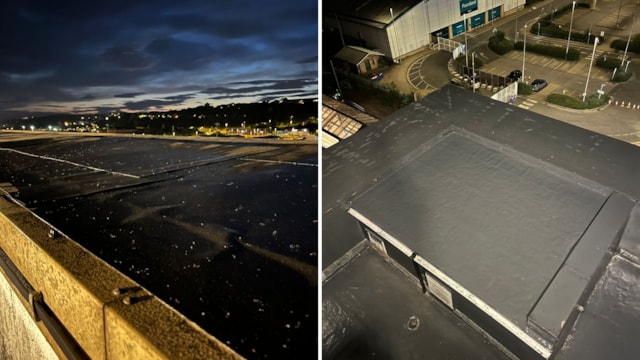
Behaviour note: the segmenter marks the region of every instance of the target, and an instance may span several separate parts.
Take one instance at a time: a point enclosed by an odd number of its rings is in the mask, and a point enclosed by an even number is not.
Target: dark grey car
[[[533,90],[534,91],[538,92],[539,91],[546,87],[548,84],[546,80],[542,79],[535,79],[532,83],[531,85]]]

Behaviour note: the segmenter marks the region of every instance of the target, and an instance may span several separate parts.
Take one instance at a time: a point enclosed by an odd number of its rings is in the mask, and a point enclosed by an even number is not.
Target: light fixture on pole
[[[635,20],[635,10],[633,20],[630,26],[629,34],[624,53],[621,63],[620,67],[622,67],[627,56],[627,53],[630,41],[633,25],[633,24]]]
[[[589,84],[589,79],[592,67],[594,56],[595,58],[595,51],[596,47],[599,42],[599,38],[598,37],[594,37],[594,43],[590,65],[584,91],[583,96],[583,102],[584,102],[586,97],[588,84]]]
[[[466,67],[468,68],[468,55],[467,36],[467,31],[466,18],[466,14],[463,14],[464,29],[465,39],[465,53]]]
[[[571,17],[570,26],[567,43],[566,51],[565,56],[565,60],[567,59],[569,48],[571,35],[573,18],[575,9],[576,1],[573,1],[572,4],[572,12]]]
[[[524,36],[523,53],[522,76],[522,82],[525,82],[525,66],[526,48],[526,41],[527,29],[527,25],[525,22],[524,29]]]

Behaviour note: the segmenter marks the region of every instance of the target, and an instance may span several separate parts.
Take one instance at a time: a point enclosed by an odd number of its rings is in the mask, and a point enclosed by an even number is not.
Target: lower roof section
[[[470,326],[462,321],[445,306],[429,295],[423,294],[418,283],[408,280],[407,276],[398,268],[371,249],[367,247],[323,285],[322,311],[323,315],[323,359],[354,359],[358,358],[407,359],[509,359],[506,354]]]

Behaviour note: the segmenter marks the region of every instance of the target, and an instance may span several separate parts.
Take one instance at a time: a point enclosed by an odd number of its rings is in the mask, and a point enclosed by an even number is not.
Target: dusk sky
[[[0,47],[0,119],[57,112],[87,113],[117,111],[167,110],[198,106],[207,103],[214,105],[290,98],[317,97],[318,19],[318,2],[314,0],[290,1],[268,0],[264,1],[250,0],[219,1],[203,0],[121,0],[99,1],[73,0],[8,0],[1,3],[2,13]]]

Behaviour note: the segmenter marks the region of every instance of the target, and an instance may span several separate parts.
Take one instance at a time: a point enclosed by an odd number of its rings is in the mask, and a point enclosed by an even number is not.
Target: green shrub
[[[628,81],[631,77],[633,73],[629,70],[630,71],[617,71],[612,80],[614,82],[624,82]]]
[[[610,97],[606,94],[603,95],[598,98],[599,94],[593,94],[586,97],[585,101],[582,101],[582,98],[577,98],[572,96],[554,93],[548,96],[546,100],[547,102],[561,106],[576,109],[592,109],[597,108],[607,103]]]
[[[629,43],[628,52],[632,52],[640,54],[640,34],[637,34],[633,35],[630,42]],[[627,45],[627,40],[617,39],[613,41],[612,42],[610,46],[610,47],[621,51],[624,51]]]
[[[545,21],[540,21],[539,35],[543,36],[563,39],[567,39],[569,34],[568,29],[561,28],[549,22]],[[588,30],[583,32],[579,32],[571,31],[571,40],[574,41],[583,42],[593,44],[597,35],[600,44],[604,43],[606,39],[595,34],[591,33],[590,35]],[[530,33],[538,35],[538,27],[537,22],[531,26]]]
[[[622,59],[617,57],[611,56],[601,56],[596,59],[595,63],[598,67],[612,70],[615,68],[620,68]]]
[[[617,68],[616,74],[614,76],[612,80],[614,82],[624,82],[629,80],[633,73],[629,70],[624,72],[625,66],[621,66],[622,62],[621,58],[611,56],[605,57],[606,56],[601,56],[596,59],[596,66],[606,69],[612,70]]]
[[[344,79],[343,82],[349,82],[350,89],[343,89],[347,94],[352,93],[365,93],[369,94],[368,96],[375,98],[383,104],[395,108],[399,108],[412,102],[413,98],[410,94],[405,94],[400,91],[394,83],[383,85],[373,82],[366,78],[353,74],[339,71],[340,75]]]
[[[560,59],[565,59],[575,61],[579,60],[580,53],[578,49],[573,48],[569,48],[568,54],[566,48],[557,46],[538,44],[532,43],[534,44],[527,44],[527,51],[535,53]],[[524,41],[519,41],[515,43],[514,48],[517,50],[523,50]]]
[[[570,12],[572,8],[572,4],[569,4],[557,9],[557,11],[553,14],[553,18],[556,19],[561,15],[566,12]],[[592,6],[588,3],[576,3],[576,8],[580,7],[585,8],[589,8]],[[547,21],[550,23],[552,14],[550,13],[543,17],[542,20]]]
[[[495,35],[490,38],[489,41],[488,46],[491,50],[500,55],[503,55],[514,49],[514,45],[513,42],[505,38],[505,33],[501,30],[497,30]]]
[[[523,82],[518,82],[518,94],[521,95],[529,95],[533,93],[533,89],[531,85]]]
[[[476,61],[472,60],[472,54],[469,54],[468,60],[469,64],[468,68],[471,68],[473,64],[473,67],[474,65],[476,70],[485,64],[483,62],[476,54],[475,60]],[[466,57],[463,53],[455,59],[456,62],[464,66],[466,66]]]

